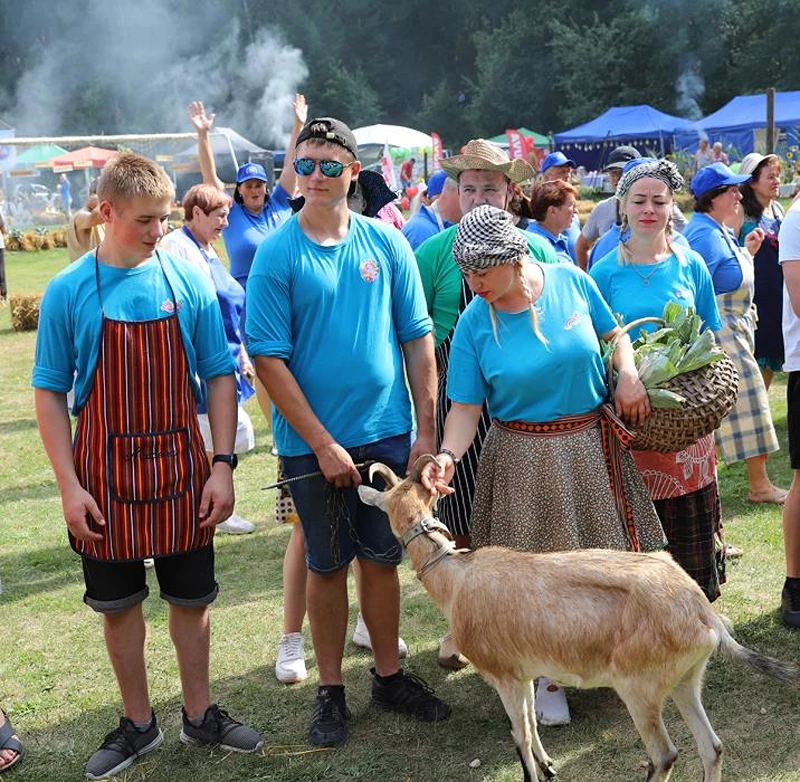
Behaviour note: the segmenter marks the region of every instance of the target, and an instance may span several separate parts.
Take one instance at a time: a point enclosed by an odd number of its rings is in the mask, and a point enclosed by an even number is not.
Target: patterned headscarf
[[[520,231],[516,229],[511,213],[488,205],[481,205],[468,212],[459,222],[453,247],[453,256],[461,272],[465,274],[500,265],[510,263],[528,255],[528,244]]]
[[[629,168],[623,175],[619,181],[616,194],[621,201],[636,181],[646,177],[654,178],[664,182],[673,194],[683,189],[685,182],[674,163],[667,160],[662,159],[650,161],[630,161],[638,164]]]

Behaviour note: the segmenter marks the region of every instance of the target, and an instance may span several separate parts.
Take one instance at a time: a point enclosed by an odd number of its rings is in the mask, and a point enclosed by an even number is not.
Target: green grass
[[[167,737],[162,747],[120,777],[125,781],[220,780],[381,780],[387,782],[510,782],[521,777],[500,699],[471,668],[450,675],[436,667],[436,649],[446,624],[406,564],[402,566],[402,633],[410,645],[409,669],[425,678],[454,708],[448,723],[427,726],[395,715],[371,713],[368,706],[370,657],[347,643],[344,671],[353,716],[350,740],[338,750],[313,751],[304,743],[318,679],[306,627],[310,680],[289,688],[276,683],[272,668],[281,625],[281,560],[290,530],[272,524],[274,495],[259,488],[273,480],[275,461],[269,454],[270,436],[254,402],[247,406],[257,427],[258,449],[243,457],[236,478],[239,513],[257,523],[258,532],[245,537],[218,536],[216,543],[220,595],[212,610],[212,684],[215,697],[236,716],[264,731],[264,752],[244,757],[182,746],[178,739],[181,700],[176,665],[168,637],[167,611],[150,574],[151,596],[144,607],[149,623],[147,646],[152,699]],[[37,434],[29,383],[35,336],[10,330],[8,309],[1,309],[0,324],[0,567],[5,591],[0,598],[0,699],[26,744],[27,757],[7,778],[16,782],[57,782],[80,779],[85,761],[119,719],[119,699],[103,643],[101,619],[82,603],[83,588],[79,560],[68,547],[57,489]],[[709,667],[704,699],[711,720],[725,747],[725,780],[800,781],[800,738],[797,691],[716,657]],[[740,641],[767,653],[800,663],[799,636],[782,629],[777,610],[784,569],[778,508],[747,504],[743,464],[719,471],[728,540],[744,549],[744,558],[731,565],[719,608],[733,619]],[[562,779],[593,782],[644,779],[645,750],[623,706],[611,691],[571,691],[572,725],[540,731]],[[47,253],[7,254],[10,291],[41,291],[48,278],[67,262],[64,250]],[[671,704],[665,711],[668,728],[680,751],[673,779],[681,782],[703,776],[693,740]],[[782,445],[786,440],[784,386],[778,382],[773,391],[774,411]],[[786,486],[791,478],[785,449],[769,461],[775,481]],[[482,760],[478,769],[468,768],[474,758]]]

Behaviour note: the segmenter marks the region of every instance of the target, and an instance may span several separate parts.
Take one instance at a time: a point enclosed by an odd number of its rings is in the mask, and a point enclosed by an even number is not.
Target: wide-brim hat
[[[510,160],[506,152],[496,145],[484,139],[472,139],[462,149],[459,155],[441,159],[441,166],[451,178],[457,179],[459,175],[465,171],[496,171],[501,173],[513,182],[521,183],[534,177],[535,172],[531,165],[524,160],[520,159]]]
[[[753,174],[756,169],[764,161],[770,159],[778,162],[781,159],[775,154],[764,155],[754,152],[748,154],[743,158],[739,167],[738,172],[741,175]]]

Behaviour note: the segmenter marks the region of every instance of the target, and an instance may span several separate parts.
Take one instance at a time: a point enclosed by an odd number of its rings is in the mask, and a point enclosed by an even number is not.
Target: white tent
[[[432,140],[429,135],[408,127],[384,124],[377,124],[352,130],[359,146],[388,144],[390,146],[408,149],[432,148]]]

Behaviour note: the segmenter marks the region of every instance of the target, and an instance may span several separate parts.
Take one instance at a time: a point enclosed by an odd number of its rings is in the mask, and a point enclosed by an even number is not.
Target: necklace
[[[644,286],[649,286],[651,277],[661,268],[661,262],[657,262],[650,271],[645,274],[639,270],[638,265],[635,263],[630,264]]]

